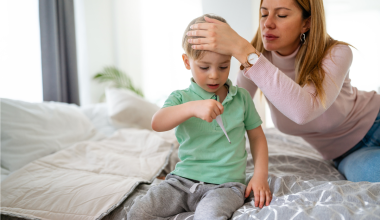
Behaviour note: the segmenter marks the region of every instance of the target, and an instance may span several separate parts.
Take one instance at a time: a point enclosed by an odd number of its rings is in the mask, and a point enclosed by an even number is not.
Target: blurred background
[[[126,73],[136,88],[140,89],[147,100],[161,106],[170,93],[175,90],[187,88],[190,82],[191,73],[183,67],[181,42],[184,31],[190,21],[196,17],[206,13],[212,13],[224,17],[236,32],[250,42],[258,28],[260,0],[241,0],[237,1],[227,0],[162,0],[158,1],[150,0],[133,1],[129,0],[73,0],[73,31],[67,33],[74,39],[76,72],[80,105],[89,105],[100,102],[106,85],[93,79],[96,74],[103,71],[105,67],[112,66]],[[0,4],[0,20],[1,24],[0,35],[0,97],[33,102],[43,102],[44,98],[41,52],[40,11],[39,0],[2,0]],[[354,59],[350,72],[351,84],[361,90],[369,91],[374,90],[380,93],[380,42],[378,38],[380,34],[380,0],[324,0],[328,33],[334,38],[349,43],[358,49],[353,49]],[[255,98],[256,107],[264,121],[263,127],[273,127],[268,107],[263,99]],[[233,59],[229,78],[235,83],[239,66],[237,60]]]

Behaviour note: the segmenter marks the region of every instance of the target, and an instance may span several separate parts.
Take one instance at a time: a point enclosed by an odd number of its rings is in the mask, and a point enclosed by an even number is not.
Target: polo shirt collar
[[[213,99],[215,93],[207,92],[196,83],[195,82],[193,78],[191,78],[191,84],[189,88],[192,91],[203,99],[205,100],[208,99]],[[237,91],[237,89],[236,87],[232,85],[232,83],[230,79],[227,79],[226,83],[229,87],[229,90],[225,99],[225,103],[226,102],[232,99],[232,97],[236,95]]]

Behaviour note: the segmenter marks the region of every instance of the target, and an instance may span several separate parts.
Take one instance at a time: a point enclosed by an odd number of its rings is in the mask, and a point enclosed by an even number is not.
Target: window
[[[40,45],[40,37],[38,0],[13,0],[2,3],[1,20],[5,23],[2,35],[6,37],[0,43],[2,49],[0,55],[1,64],[0,79],[0,97],[5,98],[14,99],[32,102],[39,102],[43,101],[42,84],[41,58]]]

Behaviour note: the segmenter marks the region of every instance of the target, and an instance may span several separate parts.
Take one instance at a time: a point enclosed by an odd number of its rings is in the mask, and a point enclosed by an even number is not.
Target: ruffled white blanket
[[[8,215],[31,218],[48,219],[52,220],[57,219],[85,220],[100,219],[119,205],[140,182],[151,182],[167,164],[171,153],[175,144],[161,134],[152,131],[133,129],[122,129],[109,138],[95,142],[82,142],[51,155],[34,161],[13,173],[1,183],[1,212]]]

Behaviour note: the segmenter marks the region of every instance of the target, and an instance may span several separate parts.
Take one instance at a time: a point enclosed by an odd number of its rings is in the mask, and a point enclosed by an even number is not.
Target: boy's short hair
[[[206,23],[205,19],[204,18],[205,16],[210,18],[218,20],[227,24],[228,24],[226,20],[220,16],[208,14],[205,14],[201,16],[192,20],[187,27],[184,33],[182,41],[182,46],[186,54],[191,58],[195,60],[200,59],[201,59],[205,51],[201,50],[196,50],[192,49],[192,43],[191,45],[188,41],[188,39],[202,38],[204,37],[192,36],[187,36],[187,32],[190,31],[191,31],[190,26],[194,24],[201,23]]]

